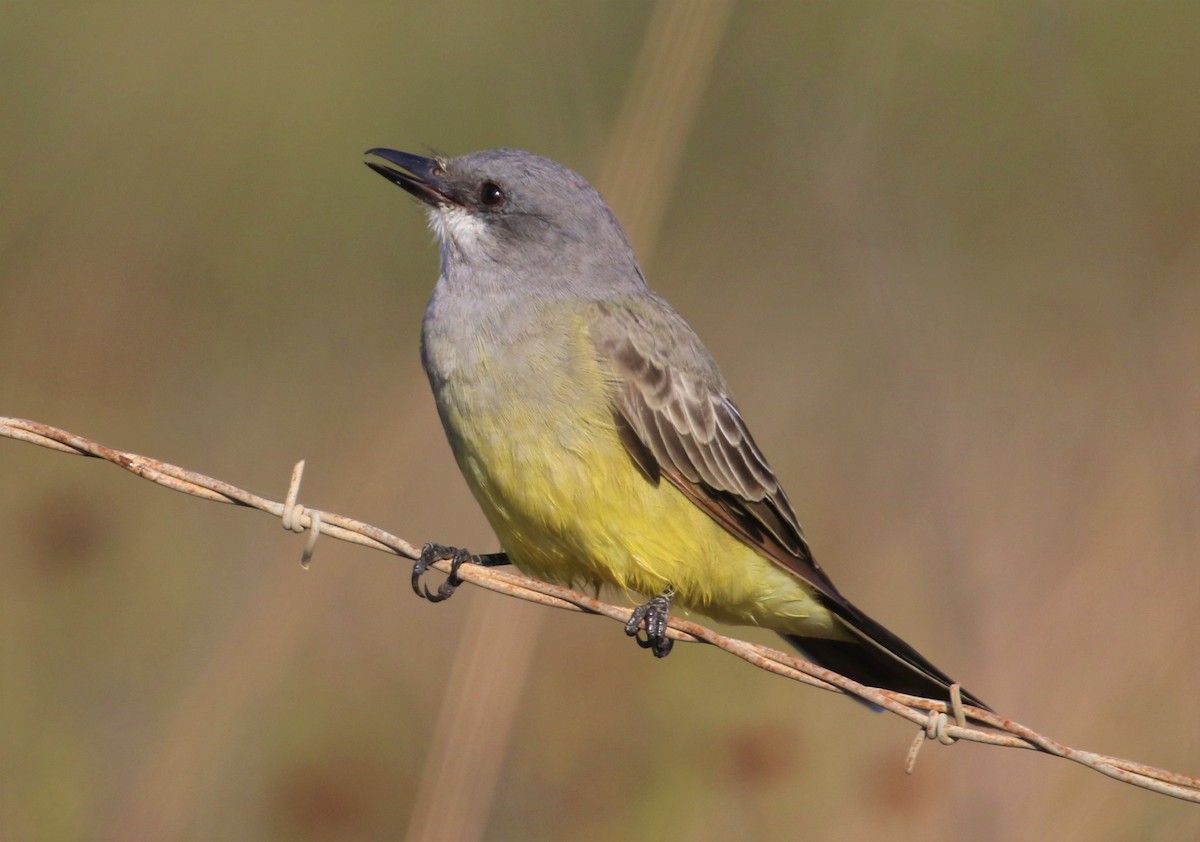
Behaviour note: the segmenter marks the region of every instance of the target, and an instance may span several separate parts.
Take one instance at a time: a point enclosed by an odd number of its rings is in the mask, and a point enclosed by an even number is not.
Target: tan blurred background
[[[698,97],[662,169],[665,207],[644,269],[706,339],[801,515],[818,557],[845,593],[1006,714],[1073,745],[1200,773],[1200,222],[1200,6],[1072,3],[744,4],[714,24],[711,61],[686,73]],[[607,621],[516,605],[467,589],[445,606],[419,603],[408,589],[406,563],[324,538],[307,573],[297,563],[302,542],[262,515],[188,499],[99,464],[0,439],[0,840],[367,840],[421,835],[413,813],[442,709],[517,710],[502,732],[444,734],[437,751],[451,760],[490,740],[497,768],[456,793],[487,839],[1171,839],[1200,838],[1200,808],[1116,784],[1059,759],[972,745],[928,746],[912,778],[900,769],[912,728],[694,646],[656,663]],[[438,267],[421,212],[359,162],[369,146],[458,153],[502,144],[532,149],[599,179],[638,79],[654,7],[636,2],[205,5],[117,2],[0,5],[0,414],[28,417],[282,498],[293,461],[309,460],[302,501],[377,524],[410,539],[496,548],[444,445],[417,356],[418,322]],[[488,661],[499,702],[451,686],[461,634],[491,619],[535,630]]]

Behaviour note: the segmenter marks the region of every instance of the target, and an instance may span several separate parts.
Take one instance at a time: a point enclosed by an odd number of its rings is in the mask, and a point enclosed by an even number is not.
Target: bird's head
[[[451,158],[422,156],[385,148],[369,149],[367,166],[405,190],[425,205],[442,248],[444,273],[458,266],[560,275],[564,271],[584,276],[609,275],[605,268],[617,268],[640,278],[626,235],[597,191],[581,175],[549,159],[516,149],[492,149]]]

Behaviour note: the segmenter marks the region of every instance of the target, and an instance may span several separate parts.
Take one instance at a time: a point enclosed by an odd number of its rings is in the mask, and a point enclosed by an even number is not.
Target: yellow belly
[[[729,533],[665,480],[653,484],[638,469],[619,439],[608,403],[605,382],[583,337],[569,375],[558,368],[538,381],[535,399],[522,386],[523,372],[497,370],[494,362],[447,383],[438,395],[439,409],[461,470],[510,559],[527,574],[564,585],[613,585],[647,597],[673,586],[676,604],[724,622],[758,625],[783,632],[841,637],[841,626],[811,595],[807,585]]]

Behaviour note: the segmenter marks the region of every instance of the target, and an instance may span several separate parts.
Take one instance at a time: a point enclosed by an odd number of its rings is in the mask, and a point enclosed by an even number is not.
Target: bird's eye
[[[482,204],[489,207],[496,207],[502,204],[506,198],[504,191],[494,182],[490,181],[486,181],[481,184],[479,191],[479,199]]]

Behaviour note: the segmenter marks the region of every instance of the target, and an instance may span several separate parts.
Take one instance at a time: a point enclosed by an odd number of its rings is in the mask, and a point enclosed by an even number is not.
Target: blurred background
[[[460,153],[504,144],[552,156],[596,180],[633,230],[648,278],[704,336],[800,514],[818,558],[846,594],[1003,713],[1072,745],[1200,773],[1200,105],[1200,8],[1192,4],[979,3],[709,4],[481,2],[1,5],[0,18],[0,413],[34,419],[282,499],[293,462],[309,461],[301,501],[422,541],[497,548],[449,456],[419,364],[417,333],[438,260],[420,209],[360,163],[368,146]],[[967,744],[927,747],[912,778],[901,771],[913,727],[694,645],[656,663],[610,622],[521,604],[467,588],[437,607],[412,597],[407,562],[323,538],[308,572],[297,563],[303,541],[262,515],[169,492],[102,464],[0,439],[0,840],[733,839],[1198,839],[1200,810],[1042,755]]]

